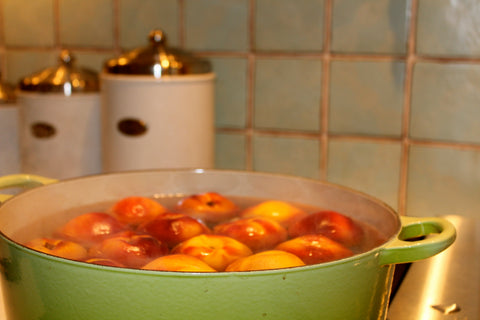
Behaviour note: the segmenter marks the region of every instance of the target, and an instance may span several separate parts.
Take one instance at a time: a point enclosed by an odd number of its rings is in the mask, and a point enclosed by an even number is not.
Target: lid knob
[[[59,57],[59,61],[65,65],[70,65],[74,62],[75,58],[73,56],[70,52],[70,51],[65,49],[61,51]]]
[[[162,30],[158,29],[155,29],[151,31],[150,30],[149,37],[148,36],[150,43],[154,44],[155,45],[162,44],[166,44],[166,36]]]

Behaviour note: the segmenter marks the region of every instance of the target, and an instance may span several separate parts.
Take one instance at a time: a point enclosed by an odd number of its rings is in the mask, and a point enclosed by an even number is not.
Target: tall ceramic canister
[[[59,61],[58,65],[33,74],[21,80],[18,87],[18,100],[20,111],[20,134],[22,169],[24,173],[36,174],[61,179],[100,173],[101,169],[101,130],[99,80],[98,74],[90,69],[79,67],[70,51],[62,50],[59,56]]]
[[[16,103],[16,95],[13,87],[6,83],[0,83],[0,176],[17,173],[19,173],[21,169],[20,163],[18,130],[19,124],[18,107]]]
[[[214,164],[214,81],[215,77],[209,62],[177,48],[168,47],[165,33],[160,30],[152,30],[149,35],[149,44],[107,61],[101,74],[103,149],[103,171],[108,172],[142,169],[169,168],[212,168]]]

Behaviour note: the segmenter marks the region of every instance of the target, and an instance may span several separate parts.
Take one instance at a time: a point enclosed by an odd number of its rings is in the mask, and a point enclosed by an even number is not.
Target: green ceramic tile
[[[50,51],[49,52],[43,51],[23,51],[9,50],[6,54],[6,63],[7,67],[6,78],[7,82],[17,85],[20,80],[35,73],[43,70],[49,67],[56,66],[58,62],[58,52]]]
[[[346,134],[379,135],[396,136],[401,135],[405,67],[403,62],[377,61],[332,61],[331,68],[330,101],[329,120],[329,131],[333,133]]]
[[[389,54],[402,54],[406,53],[409,1],[387,0],[333,0],[332,32],[331,47],[333,52],[356,53]]]
[[[306,131],[318,131],[320,127],[320,111],[322,63],[319,59],[262,59],[256,61],[255,79],[254,114],[254,124],[256,128],[280,129]]]
[[[406,214],[414,216],[426,216],[459,215],[479,218],[480,209],[480,151],[443,148],[424,146],[412,146],[410,153],[408,176],[408,181]]]
[[[3,0],[3,13],[4,35],[6,45],[17,46],[26,46],[30,47],[35,46],[46,47],[50,47],[55,44],[54,33],[53,4],[53,0]]]
[[[419,63],[415,66],[413,79],[410,133],[413,138],[462,142],[480,143],[480,126],[478,125],[480,117],[480,91],[478,87],[480,80],[480,65],[455,63],[450,64],[440,63]]]
[[[253,169],[256,171],[287,174],[312,178],[319,178],[320,156],[320,144],[318,140],[313,139],[290,137],[260,136],[256,135],[253,141]]]
[[[257,0],[255,3],[256,7],[255,22],[255,48],[258,50],[307,51],[321,51],[323,47],[324,4],[323,0],[299,0],[295,1],[287,0]]]
[[[246,59],[242,58],[211,58],[212,67],[216,75],[215,100],[215,123],[217,127],[225,127],[244,128],[246,123],[247,105],[247,79],[248,63]]]
[[[250,1],[246,0],[185,0],[185,39],[186,47],[195,50],[245,51],[248,49],[248,5]]]
[[[327,177],[328,181],[349,187],[371,195],[383,201],[394,208],[398,208],[398,197],[400,170],[400,164],[401,148],[400,143],[374,142],[342,140],[331,140],[329,144]]]
[[[75,55],[77,62],[78,66],[85,67],[83,68],[88,68],[99,73],[102,71],[104,63],[109,59],[113,57],[115,53],[93,52],[88,52],[81,51],[77,52],[71,52]]]
[[[113,4],[114,0],[59,0],[59,10],[60,40],[61,44],[67,46],[77,46],[92,47],[111,48],[113,45],[114,29]]]
[[[168,45],[173,46],[177,46],[179,42],[178,30],[179,24],[178,0],[144,0],[140,1],[134,0],[120,0],[119,5],[119,34],[121,47],[129,49],[146,46],[148,43],[148,35],[151,30],[156,29],[160,29],[164,31],[167,37]]]
[[[246,140],[245,136],[241,134],[231,133],[217,133],[215,140],[215,167],[219,169],[246,170]]]
[[[417,53],[424,55],[445,56],[455,56],[478,57],[480,53],[480,22],[479,16],[480,8],[480,2],[477,0],[464,0],[460,1],[444,0],[420,0],[418,3],[418,11],[417,40],[416,45]]]

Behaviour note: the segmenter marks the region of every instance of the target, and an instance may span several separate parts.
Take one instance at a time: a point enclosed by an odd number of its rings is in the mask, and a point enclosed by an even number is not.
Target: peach
[[[205,233],[210,233],[210,229],[201,222],[185,214],[168,212],[160,215],[151,221],[144,224],[139,227],[140,230],[151,235],[160,241],[165,242],[169,248],[173,248],[177,244],[195,236]]]
[[[285,251],[279,250],[267,250],[269,251],[264,251],[242,258],[238,259],[230,264],[225,271],[229,272],[238,271],[244,271],[265,270],[287,268],[293,267],[304,266],[305,264],[300,258],[293,254]]]
[[[253,206],[249,207],[244,210],[240,214],[242,218],[261,217],[266,217],[274,220],[281,224],[282,226],[287,227],[294,221],[306,215],[307,213],[301,209],[284,201],[274,200],[267,200]]]
[[[213,229],[213,233],[231,237],[247,245],[254,252],[258,252],[264,250],[273,248],[274,246],[287,239],[287,230],[276,221],[269,218],[258,217],[256,218],[247,218],[235,220],[216,225]]]
[[[51,238],[37,238],[30,241],[25,244],[29,248],[45,253],[63,258],[74,260],[84,260],[87,256],[87,250],[81,245],[75,242],[61,239]]]
[[[132,268],[139,268],[155,258],[168,254],[168,246],[149,235],[143,234],[138,234],[132,231],[125,231],[106,239],[90,248],[88,252],[90,257],[95,258],[100,258],[109,259],[120,263],[125,266]]]
[[[122,223],[134,228],[140,224],[152,220],[158,215],[167,211],[167,209],[155,200],[147,197],[137,196],[130,196],[122,199],[118,201],[110,208],[110,212]]]
[[[203,220],[206,224],[217,223],[227,220],[233,217],[238,213],[239,209],[236,204],[226,197],[216,192],[205,192],[207,193],[195,194],[181,199],[176,206],[176,211],[187,214],[195,218]]]
[[[183,254],[172,254],[170,255],[162,256],[150,262],[141,268],[147,270],[171,271],[182,272],[215,272],[216,270],[211,267],[206,263],[199,259],[195,257]]]
[[[106,238],[125,229],[114,217],[106,213],[100,212],[90,212],[75,217],[59,228],[55,233],[56,236],[80,243],[80,244],[88,246],[101,241]]]
[[[353,255],[352,251],[344,246],[322,235],[305,235],[287,241],[280,244],[274,249],[281,250],[297,255],[307,265],[336,260],[348,257]]]
[[[239,258],[248,256],[252,254],[252,250],[244,244],[232,238],[220,235],[202,234],[189,239],[176,246],[172,251],[172,253],[186,254],[197,258],[203,261],[213,268],[218,271],[224,271],[227,265]]]
[[[126,266],[118,262],[111,259],[103,258],[90,258],[86,260],[83,262],[89,263],[106,266],[121,267],[126,267]]]
[[[348,247],[357,246],[360,244],[363,238],[363,229],[349,217],[334,211],[320,211],[309,215],[297,221],[290,226],[289,231],[289,236],[292,238],[308,234],[321,234]]]

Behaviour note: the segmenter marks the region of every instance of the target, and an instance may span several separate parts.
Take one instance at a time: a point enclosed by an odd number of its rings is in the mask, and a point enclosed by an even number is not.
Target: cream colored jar
[[[59,65],[34,74],[25,78],[20,82],[18,96],[20,111],[20,132],[22,167],[22,172],[47,176],[62,179],[100,173],[101,169],[101,141],[100,100],[98,74],[87,69],[76,67],[74,60],[70,53],[65,50],[60,54]]]
[[[168,168],[212,168],[214,164],[214,83],[215,77],[208,62],[192,56],[185,52],[167,47],[165,37],[161,30],[153,30],[149,36],[150,43],[147,47],[134,50],[114,59],[107,61],[100,77],[101,81],[103,132],[103,172],[143,169]]]
[[[0,83],[0,161],[0,175],[19,173],[21,168],[20,163],[18,131],[19,123],[18,107],[16,103],[16,97],[13,88],[7,84]]]

